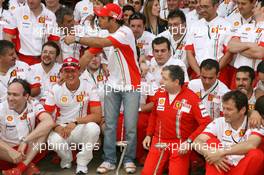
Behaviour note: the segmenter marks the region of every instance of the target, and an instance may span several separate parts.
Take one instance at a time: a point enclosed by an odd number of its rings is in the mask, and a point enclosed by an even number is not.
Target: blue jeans
[[[124,158],[124,163],[133,162],[136,156],[137,128],[138,113],[140,96],[140,92],[132,91],[121,91],[117,92],[112,90],[111,92],[107,91],[104,98],[105,129],[104,134],[104,143],[103,147],[104,153],[104,160],[113,164],[116,164],[117,160],[116,155],[116,137],[117,123],[120,112],[120,108],[122,101],[124,108],[124,115],[125,137],[128,142],[128,146]]]

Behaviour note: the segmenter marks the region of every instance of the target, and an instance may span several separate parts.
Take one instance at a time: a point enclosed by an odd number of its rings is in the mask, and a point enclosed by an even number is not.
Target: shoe
[[[128,163],[124,163],[124,168],[126,173],[129,174],[134,174],[136,171],[136,165],[132,162],[126,162]]]
[[[11,168],[13,169],[3,170],[2,173],[4,175],[22,175],[22,172],[17,168]]]
[[[70,169],[71,167],[71,162],[69,162],[61,161],[60,163],[60,167],[63,169]]]
[[[116,166],[113,164],[112,164],[109,162],[104,161],[97,169],[96,172],[100,174],[104,174],[110,171],[115,170]]]
[[[34,163],[30,163],[27,168],[25,172],[23,173],[26,175],[39,175],[40,174],[40,170],[38,168]]]
[[[88,169],[87,166],[77,165],[76,172],[77,175],[81,175],[86,174],[88,173]]]

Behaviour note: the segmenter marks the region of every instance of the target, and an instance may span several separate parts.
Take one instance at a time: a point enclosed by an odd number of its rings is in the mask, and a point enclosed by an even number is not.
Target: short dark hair
[[[73,10],[65,6],[61,6],[55,13],[56,19],[56,23],[57,21],[58,25],[61,25],[63,22],[64,18],[66,15],[71,16],[73,16]]]
[[[264,60],[263,60],[258,64],[257,68],[257,72],[259,72],[264,73]],[[264,0],[263,0],[263,1],[264,1]]]
[[[17,83],[21,84],[24,90],[23,95],[29,94],[30,95],[31,94],[31,90],[30,85],[27,81],[23,79],[15,78],[11,83],[10,82],[8,86],[10,86],[12,84]]]
[[[248,73],[249,73],[249,76],[251,80],[252,83],[255,78],[255,74],[254,69],[248,66],[242,66],[238,68],[237,73],[239,72]]]
[[[14,49],[15,47],[13,43],[7,40],[0,40],[0,55],[5,55],[7,51],[7,49]]]
[[[154,49],[154,45],[158,45],[161,44],[166,43],[167,45],[168,50],[170,51],[170,47],[171,45],[170,41],[166,38],[162,36],[160,37],[155,38],[152,42],[152,49]]]
[[[259,112],[263,119],[264,117],[264,96],[262,96],[258,98],[255,104],[255,110]]]
[[[144,25],[146,24],[146,19],[145,15],[141,13],[135,12],[134,14],[130,16],[129,20],[129,24],[131,20],[136,20],[137,19],[142,20]]]
[[[216,70],[216,74],[218,74],[220,68],[219,67],[219,63],[215,60],[211,59],[207,59],[203,61],[202,62],[200,66],[200,71],[202,68],[206,70],[210,70],[214,69]]]
[[[127,4],[123,6],[122,10],[123,14],[125,11],[133,11],[131,12],[135,13],[134,7],[131,5]]]
[[[175,9],[177,10],[174,10],[170,12],[169,13],[167,18],[169,19],[172,18],[179,17],[181,19],[182,23],[186,23],[186,17],[183,11],[179,9]]]
[[[246,95],[245,94],[238,90],[232,90],[234,91],[230,91],[225,94],[224,95],[222,98],[222,102],[226,102],[231,99],[232,100],[234,101],[235,105],[239,112],[244,106],[246,108],[246,112],[245,114],[247,113],[248,109],[248,99]]]
[[[176,65],[168,65],[170,66],[166,66],[161,70],[165,71],[169,71],[169,75],[170,77],[173,81],[178,80],[179,80],[179,85],[183,85],[184,83],[184,78],[185,80],[184,73],[184,72],[180,66]]]
[[[56,56],[59,56],[60,54],[60,48],[55,42],[51,41],[47,41],[44,45],[43,43],[42,50],[42,52],[45,46],[49,46],[55,48],[56,50]]]

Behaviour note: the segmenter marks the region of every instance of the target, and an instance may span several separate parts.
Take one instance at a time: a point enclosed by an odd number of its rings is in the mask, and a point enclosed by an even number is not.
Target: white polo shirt
[[[224,0],[218,7],[217,12],[218,16],[222,17],[224,18],[229,16],[237,10],[237,6],[235,2],[232,1],[234,0]]]
[[[54,85],[58,82],[59,77],[59,73],[61,66],[60,64],[56,63],[54,65],[48,73],[46,73],[41,64],[42,63],[37,63],[39,64],[32,65],[31,67],[33,74],[30,76],[33,76],[36,81],[40,82],[41,86],[41,94],[38,96],[39,100],[44,100],[47,98],[48,92],[52,87]]]
[[[8,84],[12,82],[15,78],[18,78],[26,80],[30,84],[31,88],[38,87],[40,86],[40,82],[38,80],[34,79],[34,76],[32,76],[33,72],[29,66],[29,65],[23,62],[17,60],[15,65],[9,69],[7,73],[5,74],[0,73],[0,103],[6,100]]]
[[[203,60],[210,58],[214,59],[218,61],[218,63],[222,56],[223,57],[226,50],[226,48],[227,44],[231,37],[230,26],[230,24],[225,19],[220,17],[215,17],[212,21],[208,22],[204,20],[206,19],[201,19],[193,24],[190,28],[187,34],[187,42],[185,48],[187,50],[193,51],[198,64],[199,66]]]
[[[64,37],[65,39],[66,35],[61,35],[60,40],[61,53],[62,55],[63,60],[69,57],[71,57],[75,58],[79,60],[80,58],[81,45],[77,43],[73,43],[69,45],[67,45],[64,41]]]
[[[210,115],[212,119],[214,119],[222,116],[222,103],[221,101],[222,97],[225,93],[230,91],[226,85],[219,80],[216,80],[216,81],[212,87],[205,91],[201,79],[194,79],[189,82],[188,87],[190,89],[197,94],[202,101],[206,106],[206,108]]]
[[[233,33],[237,32],[237,31],[242,25],[251,23],[254,24],[255,24],[255,21],[253,17],[249,17],[248,19],[245,19],[240,13],[238,9],[236,11],[226,18],[229,23],[231,23],[231,32]]]
[[[114,89],[119,90],[130,90],[135,89],[140,87],[140,71],[137,58],[136,45],[134,36],[132,31],[128,26],[122,25],[124,26],[119,27],[117,31],[109,34],[107,38],[112,42],[113,46],[103,49],[109,49],[107,54],[108,68],[110,74],[106,83],[106,84]],[[92,54],[96,54],[101,52],[103,50],[96,48],[90,48],[89,50]]]
[[[186,52],[185,47],[187,38],[186,35],[186,31],[183,35],[179,40],[175,41],[172,35],[169,30],[166,30],[158,35],[158,37],[162,36],[166,38],[170,41],[171,45],[171,52],[173,56],[173,58],[178,59],[182,61],[183,61],[186,66],[187,69],[189,66],[186,56]]]
[[[16,111],[9,109],[8,101],[4,101],[6,102],[0,104],[0,139],[9,145],[13,147],[19,145],[21,141],[22,138],[27,136],[28,135],[34,130],[36,121],[41,113],[45,111],[42,105],[36,100],[32,100],[28,102],[27,101],[27,105],[24,111],[20,114],[19,115]]]
[[[199,16],[196,10],[195,9],[191,11],[186,14],[186,20],[187,24],[191,24],[190,25],[194,22],[199,20]]]
[[[154,37],[156,36],[151,33],[147,31],[144,31],[141,37],[137,39],[137,45],[140,51],[140,55],[144,55],[150,57],[152,57],[153,56],[152,51],[152,41],[156,38]]]
[[[260,23],[257,23],[255,27],[255,24],[246,24],[240,27],[233,37],[235,37],[239,38],[241,42],[247,42],[256,43],[264,48],[264,22]],[[263,60],[259,59],[251,59],[244,56],[238,53],[235,59],[234,60],[234,66],[235,68],[239,68],[241,66],[249,66],[255,70],[256,71],[258,64]]]
[[[3,31],[9,34],[16,35],[17,39],[16,40],[16,48],[18,52],[24,55],[31,56],[41,56],[41,51],[42,45],[48,40],[59,41],[59,33],[55,15],[42,4],[41,3],[42,9],[41,13],[37,18],[29,8],[28,4],[19,8],[15,11],[10,23],[4,27]]]
[[[5,26],[10,22],[11,14],[8,10],[4,10],[3,8],[0,8],[0,40],[4,39],[3,38],[3,30],[4,26]]]
[[[223,147],[227,149],[231,146],[237,143],[239,143],[247,140],[249,136],[254,134],[264,136],[264,129],[262,128],[258,130],[256,129],[250,130],[252,129],[247,128],[246,134],[242,134],[245,132],[246,126],[246,116],[245,118],[242,125],[240,126],[238,130],[233,129],[229,123],[225,122],[225,118],[224,117],[220,117],[211,122],[206,128],[203,132],[203,134],[206,134],[210,136],[214,136],[218,138],[220,141]],[[231,164],[236,166],[243,157],[244,159],[244,155],[230,155],[226,157],[228,157],[229,161]]]
[[[61,85],[55,84],[49,92],[48,97],[45,102],[45,109],[49,112],[53,112],[56,108],[56,123],[59,124],[63,124],[73,122],[79,117],[85,117],[89,111],[89,107],[100,106],[100,102],[98,94],[96,92],[96,88],[86,80],[80,79],[80,85],[78,89],[74,92],[70,91],[66,86],[66,82]]]
[[[16,9],[20,7],[22,7],[26,5],[27,1],[24,2],[26,3],[19,3],[18,0],[10,0],[9,3],[9,10],[11,13],[13,15]]]
[[[173,65],[177,65],[181,67],[184,72],[185,79],[184,82],[189,82],[189,79],[186,66],[185,65],[182,61],[178,59],[173,59],[175,58],[171,57],[169,59],[164,65],[160,66],[159,66],[154,57],[151,59],[150,68],[150,72],[155,79],[156,84],[159,85],[161,84],[159,83],[162,77],[161,78],[161,73],[162,69],[166,66]]]
[[[87,16],[92,15],[94,14],[93,9],[93,3],[89,0],[81,0],[83,1],[79,1],[76,5],[74,11],[74,20],[79,23],[82,21],[80,20],[84,20]]]

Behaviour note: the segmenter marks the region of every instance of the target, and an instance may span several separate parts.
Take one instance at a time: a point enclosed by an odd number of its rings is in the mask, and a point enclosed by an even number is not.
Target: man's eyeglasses
[[[56,53],[57,52],[49,51],[44,50],[43,52],[42,50],[42,54],[49,55],[55,55]]]

